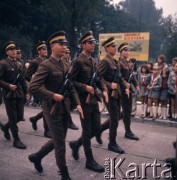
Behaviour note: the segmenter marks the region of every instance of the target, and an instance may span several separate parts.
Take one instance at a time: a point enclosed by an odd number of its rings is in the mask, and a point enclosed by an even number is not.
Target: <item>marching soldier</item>
[[[31,80],[33,76],[37,70],[39,65],[45,60],[48,54],[47,49],[47,47],[45,41],[42,41],[38,43],[36,47],[37,50],[39,55],[38,56],[37,58],[31,61],[29,67],[27,69],[25,76],[27,81],[31,81]],[[36,115],[37,116],[30,117],[30,121],[32,124],[33,129],[36,130],[37,130],[37,121],[42,118],[43,118],[44,131],[44,136],[48,138],[51,138],[51,133],[49,131],[49,127],[48,129],[47,123],[44,117],[43,117],[43,113],[41,110],[41,112]],[[34,98],[37,98],[39,97],[36,97],[34,94]]]
[[[108,100],[107,90],[106,88],[100,80],[96,81],[93,80],[97,73],[96,72],[96,63],[93,57],[91,57],[91,53],[94,52],[95,42],[95,40],[91,31],[89,31],[81,37],[80,42],[81,45],[83,50],[82,52],[78,57],[73,64],[72,71],[71,69],[70,77],[74,84],[78,93],[83,111],[84,115],[84,119],[80,117],[82,128],[82,137],[75,141],[70,142],[70,146],[72,150],[72,154],[74,159],[77,160],[79,157],[78,153],[79,149],[79,147],[83,144],[84,149],[86,158],[86,168],[97,172],[104,172],[104,167],[100,165],[95,161],[92,153],[91,144],[91,138],[97,134],[98,132],[99,134],[100,126],[100,116],[98,104],[98,96],[96,91],[92,83],[97,83],[95,84],[99,85],[100,89],[103,90],[103,94],[105,97],[107,102]]]
[[[55,153],[56,161],[57,165],[60,170],[61,174],[63,180],[69,180],[71,179],[69,175],[67,166],[66,165],[65,153],[66,153],[65,141],[67,130],[68,122],[68,118],[70,114],[70,103],[69,96],[72,95],[75,101],[77,108],[80,113],[81,117],[83,117],[83,113],[77,93],[70,81],[67,87],[67,94],[60,94],[60,90],[63,86],[63,82],[69,70],[69,66],[61,59],[66,50],[67,42],[64,31],[60,31],[50,36],[48,41],[50,45],[52,52],[51,57],[39,65],[39,67],[31,81],[29,87],[29,91],[34,94],[40,97],[42,101],[43,114],[46,120],[52,136],[52,139],[47,142],[38,152],[34,153],[29,156],[29,160],[33,163],[36,169],[40,172],[44,171],[43,170],[41,163],[42,158],[45,156],[55,148]],[[55,113],[53,113],[53,107],[57,107]]]
[[[130,88],[132,83],[134,87],[138,90],[138,92],[140,91],[139,88],[136,78],[134,78],[132,82],[131,82],[130,78],[131,74],[131,70],[129,66],[128,61],[129,53],[130,51],[128,47],[128,43],[122,43],[118,48],[118,52],[120,53],[120,57],[119,60],[121,73],[123,78],[125,82],[125,87],[127,88],[122,88],[121,86],[121,103],[123,111],[123,120],[125,128],[125,138],[127,138],[133,140],[139,140],[139,139],[131,130],[131,126],[130,128],[131,123],[131,119],[130,121],[131,115],[131,91],[132,89]]]
[[[4,133],[5,138],[8,140],[10,139],[9,126],[12,133],[14,139],[13,146],[19,149],[26,149],[26,145],[22,143],[19,137],[18,132],[18,128],[17,123],[21,120],[23,119],[24,111],[24,99],[26,98],[27,90],[27,85],[23,75],[19,76],[20,77],[18,81],[17,80],[18,75],[21,68],[21,72],[22,70],[22,63],[18,62],[16,58],[16,47],[15,42],[11,41],[10,41],[5,44],[5,51],[7,55],[7,59],[4,60],[0,62],[0,85],[3,89],[3,96],[8,117],[8,123],[5,123],[7,124],[1,126],[1,128]]]
[[[16,59],[21,60],[22,60],[22,53],[20,48],[18,46],[17,50]]]
[[[104,80],[108,88],[109,102],[105,104],[108,110],[110,117],[101,127],[101,131],[103,131],[103,127],[107,124],[109,125],[109,133],[110,141],[108,145],[108,150],[116,152],[122,154],[124,153],[124,151],[116,142],[117,130],[118,126],[118,122],[120,118],[120,88],[123,84],[123,80],[120,76],[120,68],[118,62],[114,57],[116,53],[116,44],[114,38],[115,37],[110,37],[110,38],[103,42],[102,45],[105,49],[106,53],[106,55],[101,61],[98,68],[99,74]]]
[[[25,64],[24,60],[22,60],[22,52],[20,47],[18,47],[16,48],[17,52],[16,57],[17,61],[18,61],[23,64],[24,68],[23,66],[23,74],[25,77],[26,68],[24,64]],[[28,101],[30,97],[28,93],[26,99]],[[24,116],[22,120],[21,118],[21,121],[25,121]],[[24,103],[25,105],[25,100]]]

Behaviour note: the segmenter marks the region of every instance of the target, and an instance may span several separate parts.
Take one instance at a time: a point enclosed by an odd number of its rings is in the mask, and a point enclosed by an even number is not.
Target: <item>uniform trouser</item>
[[[24,98],[15,98],[11,99],[4,99],[7,115],[9,120],[7,124],[6,123],[6,127],[9,126],[11,131],[14,138],[14,139],[18,139],[19,138],[18,135],[18,128],[17,123],[21,120],[23,119],[24,113]]]
[[[48,128],[47,122],[44,116],[43,117],[43,123],[44,131],[47,132],[49,131],[49,126]],[[42,113],[43,113],[43,112],[42,111]]]
[[[131,114],[134,115],[136,114],[137,108],[137,95],[132,95],[131,102]]]
[[[43,125],[45,132],[48,132],[49,130],[45,117],[43,115],[43,111],[42,111],[35,116],[32,117],[36,120],[34,121],[37,121],[42,118],[43,118]]]
[[[123,120],[125,128],[126,131],[129,132],[131,131],[130,126],[131,122],[130,117],[131,119],[131,92],[129,98],[126,93],[125,95],[125,92],[122,92],[121,101],[123,112]]]
[[[52,140],[50,140],[41,148],[46,152],[50,152],[52,149],[52,142],[54,145],[56,161],[58,167],[62,166],[66,166],[66,161],[65,156],[66,152],[65,141],[66,135],[67,133],[68,119],[69,114],[68,113],[58,114],[54,117],[51,117],[49,111],[43,111],[43,114],[46,120],[50,131],[52,136]]]
[[[99,134],[100,132],[100,116],[98,103],[93,105],[89,105],[85,103],[82,103],[82,107],[84,115],[84,119],[81,119],[82,133],[82,142],[84,149],[87,161],[88,160],[92,160],[93,156],[92,158],[91,142],[91,138],[94,136]],[[78,141],[80,142],[80,138]]]
[[[110,117],[107,121],[111,122],[109,124],[109,133],[110,141],[115,141],[116,135],[117,137],[117,132],[118,124],[120,117],[120,99],[116,99],[111,97],[110,95],[109,98],[109,102],[107,103],[105,102],[106,107],[108,110]],[[107,122],[106,124],[108,124]]]

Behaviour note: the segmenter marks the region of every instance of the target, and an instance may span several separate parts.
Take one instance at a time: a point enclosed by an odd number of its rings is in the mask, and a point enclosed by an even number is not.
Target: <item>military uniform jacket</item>
[[[120,69],[122,74],[123,79],[127,82],[128,82],[130,75],[132,71],[130,67],[129,69],[129,65],[127,61],[122,58],[119,58],[120,65]],[[133,78],[132,82],[135,87],[138,86],[138,82],[136,77],[134,75]]]
[[[22,62],[16,60],[14,61],[8,58],[0,62],[0,87],[4,88],[3,89],[3,96],[5,99],[10,90],[10,84],[13,84],[13,82],[17,76],[20,66],[22,66]],[[23,75],[17,85],[17,88],[10,98],[24,98],[26,96],[27,92],[27,84],[24,78],[24,76]]]
[[[82,103],[86,102],[86,97],[87,99],[88,94],[86,91],[86,86],[89,85],[92,78],[93,74],[96,69],[96,63],[95,59],[91,57],[88,59],[85,54],[81,53],[78,58],[77,58],[73,64],[73,66],[69,76],[73,83],[76,88],[77,92],[78,90],[79,97],[82,102]],[[106,85],[102,82],[104,81],[100,79],[98,83],[97,84],[99,89],[103,91],[103,90],[107,91]],[[91,100],[90,104],[96,104],[97,102],[97,100],[95,96],[93,95],[91,95]]]
[[[171,71],[169,75],[168,82],[167,81],[168,87],[168,91],[170,94],[175,95],[174,93],[174,89],[177,88],[177,76],[174,71]]]
[[[38,68],[39,65],[41,65],[39,64],[43,62],[43,59],[39,57],[37,57],[37,58],[31,61],[29,66],[27,70],[26,69],[25,77],[28,82],[32,79],[32,75],[35,73]]]
[[[118,61],[114,59],[114,58],[107,54],[100,62],[98,68],[99,74],[104,80],[106,84],[108,91],[109,91],[109,95],[111,95],[112,91],[111,87],[111,83],[113,82],[117,67],[118,68],[120,68],[118,64]],[[115,94],[114,98],[118,98],[118,94],[121,95],[120,92],[120,86],[123,86],[124,82],[123,78],[120,79],[120,85],[119,83],[118,89]],[[125,86],[124,87],[125,89]]]
[[[30,82],[29,87],[29,91],[33,94],[37,95],[38,97],[42,99],[42,105],[44,110],[49,111],[50,111],[53,106],[55,102],[54,103],[53,97],[54,93],[58,93],[63,83],[65,77],[69,70],[69,66],[64,62],[61,60],[57,60],[53,57],[51,55],[51,57],[40,64],[34,76]],[[70,113],[70,105],[69,94],[62,102],[58,102],[58,108],[57,113],[62,113],[66,112]],[[74,87],[70,81],[68,91],[73,98],[76,104],[80,104],[80,102],[76,91]]]

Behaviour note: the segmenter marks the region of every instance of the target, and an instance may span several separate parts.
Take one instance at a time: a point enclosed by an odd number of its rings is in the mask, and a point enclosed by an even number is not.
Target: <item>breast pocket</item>
[[[8,67],[5,72],[5,79],[8,79],[9,81],[13,81],[14,79],[17,75],[17,71],[12,67]]]
[[[63,80],[64,76],[63,78],[63,72],[52,72],[52,77],[50,77],[54,80],[53,81],[57,83],[58,82],[64,81]]]
[[[81,72],[80,76],[85,77],[91,77],[92,75],[92,70],[89,66],[85,66],[84,68],[83,66],[82,73]]]

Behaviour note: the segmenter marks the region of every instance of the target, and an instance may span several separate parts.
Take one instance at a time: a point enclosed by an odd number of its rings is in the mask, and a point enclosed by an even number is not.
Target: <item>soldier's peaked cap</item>
[[[95,37],[94,39],[92,31],[89,31],[85,33],[81,38],[79,42],[81,44],[87,41],[95,41]]]
[[[4,45],[4,49],[5,51],[11,49],[16,49],[16,45],[14,41],[9,41]]]
[[[107,47],[111,45],[116,45],[116,43],[114,37],[112,37],[108,38],[106,41],[105,40],[102,44],[103,47]]]
[[[50,36],[48,40],[49,44],[58,43],[67,43],[68,41],[66,39],[66,35],[65,31],[59,31],[55,33]]]
[[[121,52],[123,50],[129,50],[128,44],[129,43],[125,42],[121,44],[120,45],[118,48],[118,52]]]
[[[47,49],[45,48],[47,48],[46,43],[45,41],[43,41],[39,42],[36,46],[36,49],[39,50],[43,48]]]

